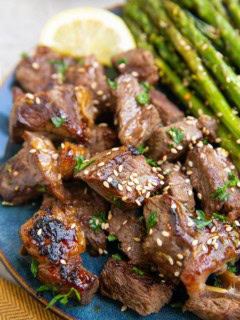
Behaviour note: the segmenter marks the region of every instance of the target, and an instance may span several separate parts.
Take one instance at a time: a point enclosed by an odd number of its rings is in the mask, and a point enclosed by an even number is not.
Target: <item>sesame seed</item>
[[[213,226],[211,229],[211,233],[214,233],[216,230],[216,226]]]
[[[108,220],[111,220],[112,218],[112,212],[110,210],[108,213]]]
[[[76,225],[74,222],[71,226],[71,229],[73,229],[77,226]]]
[[[118,189],[121,191],[123,191],[123,187],[119,182],[118,187]]]
[[[150,227],[149,234],[151,235],[153,233],[153,229],[151,228]]]
[[[119,173],[121,173],[123,169],[123,165],[120,165],[118,169]]]
[[[61,180],[62,177],[60,173],[58,175],[58,180]]]
[[[194,225],[194,222],[191,220],[190,219],[187,225],[190,227]]]
[[[37,234],[39,237],[42,233],[42,229],[39,229],[37,233]]]
[[[36,70],[40,69],[39,68],[39,64],[35,62],[32,63],[32,68]]]
[[[20,173],[18,171],[14,171],[13,174],[15,176],[16,176]]]
[[[181,272],[177,271],[174,273],[175,277],[179,277],[180,273]]]
[[[127,196],[123,196],[122,199],[122,201],[125,201],[129,198]]]
[[[151,193],[149,192],[147,192],[146,197],[147,198],[149,198]]]
[[[196,239],[192,241],[192,245],[195,246],[198,244],[198,240]]]
[[[202,250],[205,252],[209,251],[208,250],[206,246],[204,245],[206,244],[202,244]]]
[[[136,204],[139,206],[141,206],[141,202],[139,200],[135,200]]]
[[[214,243],[214,247],[217,251],[219,247],[219,244],[218,243]]]
[[[111,154],[111,150],[110,152],[107,152],[106,155],[110,155]]]
[[[35,99],[34,98],[34,95],[30,93],[27,93],[25,94],[26,98],[27,98],[31,100]]]
[[[183,262],[177,261],[176,264],[181,267],[182,267],[183,264],[181,263]]]
[[[200,193],[197,194],[198,199],[202,200],[200,199],[202,199],[202,194]]]
[[[128,306],[123,305],[121,308],[121,312],[122,312],[126,311],[127,307]]]
[[[63,259],[61,259],[60,262],[61,264],[66,265],[66,261]]]
[[[171,205],[172,210],[173,209],[176,209],[177,207],[176,203],[173,202]]]
[[[180,145],[176,147],[178,151],[179,150],[183,150],[183,146]]]
[[[191,167],[193,167],[193,162],[192,161],[188,161],[188,165]]]
[[[197,144],[198,147],[203,147],[203,142],[201,141],[200,140]]]
[[[180,260],[184,260],[182,259],[184,258],[182,254],[178,253],[180,254],[177,254],[177,258]]]
[[[169,237],[170,233],[169,235],[169,232],[165,231],[162,231],[162,235],[165,237]]]
[[[175,148],[171,148],[171,153],[176,154],[177,154],[177,150]]]
[[[173,262],[172,256],[171,258],[169,255],[168,260],[170,264],[170,265],[174,265],[174,260]]]
[[[110,184],[113,180],[112,177],[108,177],[107,180]]]
[[[130,245],[127,249],[127,251],[128,253],[131,249]]]
[[[106,188],[109,188],[110,187],[108,182],[106,181],[104,181],[103,184]]]
[[[112,147],[112,151],[118,151],[120,149],[117,147],[113,148]]]
[[[189,190],[188,193],[189,196],[192,196],[193,194],[192,190]]]
[[[134,183],[132,181],[128,181],[127,184],[130,186],[134,186]]]
[[[237,139],[236,142],[238,144],[240,144],[240,139]]]
[[[139,73],[135,71],[134,71],[131,73],[133,77],[138,77],[139,75]]]
[[[100,248],[99,247],[98,251],[100,255],[102,255],[104,251]]]
[[[151,171],[152,169],[152,172],[156,173],[154,172],[157,172],[157,168],[156,167],[152,167]]]
[[[41,104],[41,101],[39,97],[36,97],[36,104]]]
[[[36,153],[38,151],[36,149],[32,149],[28,152],[32,153]]]
[[[88,175],[89,171],[88,170],[84,170],[84,175]]]
[[[118,177],[118,173],[114,168],[114,172],[113,170],[115,176]]]
[[[192,176],[193,171],[187,171],[186,174],[190,176],[191,174]]]
[[[235,220],[234,222],[236,226],[240,226],[240,225],[239,221]]]
[[[226,229],[227,232],[229,232],[233,229],[232,228],[231,226],[227,226]]]
[[[98,167],[101,167],[105,165],[105,163],[104,162],[100,162],[98,165]]]
[[[210,238],[209,240],[208,238],[207,244],[210,245],[212,244],[212,238]]]
[[[217,117],[222,117],[222,113],[220,112],[218,112],[217,115]]]
[[[222,140],[221,138],[216,138],[215,141],[216,143],[220,143]]]
[[[97,95],[100,96],[104,95],[103,94],[103,92],[104,91],[101,90],[97,91]]]
[[[137,185],[136,188],[136,190],[140,190],[138,191],[142,190],[142,185]]]
[[[130,186],[126,186],[126,189],[130,192],[132,192],[132,188]]]

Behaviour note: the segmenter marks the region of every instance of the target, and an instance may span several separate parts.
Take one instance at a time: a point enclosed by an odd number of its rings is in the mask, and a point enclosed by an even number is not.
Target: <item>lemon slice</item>
[[[43,28],[40,38],[40,44],[50,47],[63,54],[79,57],[85,56],[91,54],[95,54],[100,62],[104,64],[110,64],[110,60],[113,55],[135,48],[136,46],[135,42],[129,30],[123,20],[116,15],[104,9],[90,8],[77,8],[63,11],[51,18]]]

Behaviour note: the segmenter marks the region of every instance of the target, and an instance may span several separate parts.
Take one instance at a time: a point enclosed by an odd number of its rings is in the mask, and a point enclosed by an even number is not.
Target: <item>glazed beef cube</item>
[[[192,117],[188,117],[169,126],[159,128],[153,133],[151,137],[147,142],[149,149],[148,156],[154,160],[158,160],[166,158],[167,160],[171,161],[179,159],[187,151],[189,144],[195,143],[203,137],[201,130],[198,127],[198,120]]]
[[[106,199],[114,204],[117,201],[122,200],[123,204],[129,207],[137,207],[141,205],[145,198],[149,198],[151,194],[155,192],[160,186],[160,175],[155,172],[146,161],[144,156],[138,151],[132,147],[119,147],[106,151],[97,154],[89,161],[93,161],[87,168],[77,173],[76,177],[88,183],[88,185]]]
[[[178,107],[169,100],[168,99],[163,93],[153,88],[150,90],[151,102],[156,108],[162,121],[163,125],[167,126],[180,120],[184,118],[184,113],[178,109]]]
[[[148,254],[156,265],[161,273],[168,276],[172,281],[177,282],[179,278],[186,287],[189,296],[192,297],[199,295],[211,294],[212,290],[205,283],[210,274],[225,272],[227,261],[235,261],[238,257],[239,248],[238,243],[240,235],[239,229],[234,229],[228,224],[224,224],[222,220],[213,218],[210,222],[206,219],[197,219],[197,214],[191,212],[181,203],[166,194],[162,196],[156,196],[146,200],[146,204],[144,208],[144,215],[147,222],[151,215],[152,220],[154,211],[155,213],[154,219],[155,223],[149,231],[143,246],[146,254]]]
[[[53,85],[58,84],[62,82],[57,72],[57,68],[58,64],[68,65],[72,62],[72,58],[65,58],[58,53],[47,47],[39,46],[36,50],[35,54],[31,57],[27,57],[22,60],[17,67],[16,72],[16,79],[24,90],[28,92],[35,93],[51,88]]]
[[[202,131],[204,136],[206,136],[207,140],[210,142],[215,142],[217,137],[217,121],[209,116],[207,115],[201,115],[198,119],[199,127]]]
[[[187,174],[189,174],[193,188],[197,191],[199,199],[201,200],[204,211],[208,214],[212,214],[213,212],[217,212],[221,210],[226,213],[232,211],[236,212],[238,216],[240,212],[240,191],[236,185],[226,189],[225,191],[218,193],[229,180],[232,171],[237,176],[236,170],[228,156],[228,152],[221,148],[213,149],[212,145],[206,145],[201,147],[196,147],[190,151],[186,160],[186,166]]]
[[[14,103],[19,99],[23,97],[24,97],[25,94],[24,93],[19,87],[13,87],[12,90],[13,101]]]
[[[139,217],[137,217],[135,209],[124,211],[116,206],[112,206],[111,211],[110,219],[108,221],[109,226],[108,230],[110,234],[115,235],[120,243],[120,248],[128,257],[133,264],[140,265],[146,265],[148,262],[146,257],[143,251],[142,244],[146,234],[145,228],[143,224],[139,219]]]
[[[153,105],[146,104],[144,105],[140,105],[136,97],[143,93],[144,90],[133,76],[129,75],[123,75],[118,78],[117,83],[117,89],[113,90],[117,100],[116,111],[116,117],[119,127],[119,133],[118,137],[123,145],[132,145],[136,147],[140,145],[150,137],[155,130],[161,123],[158,113],[156,109]]]
[[[58,155],[56,150],[50,140],[43,136],[34,133],[26,132],[24,133],[25,142],[23,148],[13,157],[0,167],[0,194],[5,201],[15,204],[20,204],[34,199],[47,190],[49,192],[53,194],[62,201],[65,202],[69,200],[69,194],[64,188],[61,179],[61,173],[58,171],[57,160]]]
[[[117,55],[112,58],[112,62],[115,67],[120,73],[125,74],[131,74],[137,78],[141,81],[145,81],[152,85],[157,83],[158,79],[158,70],[154,63],[154,58],[151,52],[147,50],[140,48],[135,49],[124,52]]]
[[[126,306],[134,310],[144,317],[149,314],[158,312],[164,305],[170,301],[172,294],[172,288],[169,284],[164,283],[156,276],[149,275],[145,272],[141,275],[135,272],[133,266],[123,261],[117,261],[112,258],[110,258],[104,268],[100,276],[100,293],[112,299],[122,302]]]
[[[118,140],[116,131],[111,128],[108,127],[107,124],[103,123],[91,129],[90,136],[88,147],[91,154],[94,155],[95,153],[110,149],[120,144]]]
[[[80,142],[85,142],[86,138],[85,133],[86,124],[89,120],[86,116],[85,108],[89,106],[78,102],[78,89],[70,85],[54,86],[51,90],[45,91],[34,95],[30,94],[26,94],[23,98],[17,100],[11,111],[9,127],[11,138],[14,142],[21,142],[24,130],[51,134],[52,137],[56,139],[61,139],[65,138],[74,139]]]
[[[167,193],[185,205],[190,209],[190,210],[195,208],[195,203],[193,191],[192,186],[190,180],[181,170],[181,166],[172,164],[173,163],[167,163],[162,166],[163,173],[165,176],[165,183],[163,187],[164,194],[165,193]]]
[[[80,305],[86,305],[90,303],[93,297],[99,286],[99,282],[97,276],[86,270],[81,264],[82,260],[80,256],[75,256],[69,259],[66,265],[57,266],[53,266],[49,264],[40,264],[38,267],[38,277],[40,281],[46,284],[53,285],[59,293],[67,294],[73,287],[77,290],[80,295],[80,300],[77,300]],[[76,299],[76,295],[74,293],[70,296]]]

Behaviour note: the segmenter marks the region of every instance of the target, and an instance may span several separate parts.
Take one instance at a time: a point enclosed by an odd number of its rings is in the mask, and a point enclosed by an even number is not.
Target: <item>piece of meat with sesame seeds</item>
[[[170,163],[166,163],[162,165],[162,170],[163,174],[165,177],[164,181],[165,183],[163,186],[163,193],[166,193],[174,197],[174,198],[182,203],[187,206],[190,210],[194,209],[195,205],[193,190],[189,177],[186,176],[181,170],[181,165],[177,164]]]
[[[201,115],[198,119],[199,128],[202,130],[203,134],[207,139],[210,142],[218,142],[216,141],[217,137],[217,126],[218,128],[217,122],[215,119],[207,115]]]
[[[57,197],[62,201],[65,202],[69,200],[69,194],[64,188],[61,179],[61,175],[58,170],[57,159],[58,154],[51,141],[44,136],[35,133],[25,132],[24,136],[25,140],[23,147],[19,152],[0,167],[0,194],[4,200],[13,204],[21,204],[32,200],[40,196],[47,191]]]
[[[25,94],[22,90],[22,89],[16,86],[12,88],[12,92],[13,100],[14,103],[19,99],[23,97],[24,97]]]
[[[135,77],[140,81],[145,81],[152,85],[156,84],[159,78],[158,74],[158,70],[154,63],[154,58],[151,52],[142,48],[136,48],[138,49],[133,49],[116,55],[112,58],[112,62],[116,69],[122,74],[131,74]]]
[[[151,102],[156,108],[158,112],[164,126],[167,126],[180,120],[184,118],[184,112],[180,111],[178,107],[166,97],[166,95],[152,87],[149,93],[151,98]]]
[[[146,256],[143,251],[142,245],[143,241],[146,236],[146,231],[143,222],[139,218],[136,213],[136,209],[133,209],[124,211],[120,208],[115,205],[113,205],[111,209],[111,219],[108,221],[109,227],[107,230],[110,234],[115,235],[120,243],[120,248],[126,255],[133,264],[138,265],[145,265],[150,264]]]
[[[165,155],[169,161],[173,161],[178,159],[186,153],[188,149],[189,144],[195,143],[202,139],[203,135],[201,131],[198,127],[198,120],[192,117],[188,117],[168,126],[158,128],[154,132],[150,138],[146,143],[149,148],[147,155],[152,159],[157,161],[162,159]]]
[[[186,171],[189,176],[193,187],[201,197],[202,206],[206,214],[211,214],[214,212],[223,211],[224,213],[235,212],[239,217],[240,211],[240,192],[236,184],[225,189],[224,186],[227,184],[232,173],[238,177],[237,171],[228,156],[228,152],[221,148],[214,149],[211,145],[205,145],[201,147],[196,147],[189,151],[186,161]]]
[[[145,199],[149,197],[153,193],[160,187],[160,180],[159,176],[146,161],[144,156],[139,151],[132,147],[121,146],[97,154],[90,159],[92,162],[86,169],[78,172],[75,177],[84,181],[104,198],[112,203],[122,202],[123,207],[140,207]]]
[[[154,106],[149,104],[147,100],[142,106],[137,100],[137,97],[142,94],[148,94],[144,92],[144,88],[138,83],[137,79],[130,75],[126,74],[121,76],[117,80],[117,90],[112,90],[114,95],[116,96],[116,118],[118,123],[119,131],[118,136],[120,140],[123,145],[131,145],[136,147],[140,145],[149,138],[156,129],[156,128],[160,126],[161,122],[160,118],[156,109]]]
[[[101,294],[110,298],[122,302],[126,306],[134,310],[138,313],[143,316],[158,312],[164,305],[170,301],[173,291],[172,286],[166,282],[162,282],[160,278],[155,275],[151,275],[141,270],[139,275],[134,267],[135,266],[124,261],[117,261],[112,258],[110,258],[102,271],[99,279],[100,281],[100,292]]]
[[[49,134],[52,138],[60,140],[61,139],[68,138],[82,142],[86,142],[86,132],[87,120],[84,116],[80,106],[77,100],[75,88],[70,85],[54,86],[51,90],[46,91],[33,95],[26,94],[25,96],[17,100],[12,109],[10,116],[9,129],[12,141],[19,143],[22,141],[22,137],[24,130]]]

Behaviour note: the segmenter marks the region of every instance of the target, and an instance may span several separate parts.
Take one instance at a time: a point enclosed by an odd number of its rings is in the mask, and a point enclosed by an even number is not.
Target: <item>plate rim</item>
[[[38,297],[36,293],[36,289],[35,291],[14,268],[5,256],[2,250],[1,245],[0,247],[0,259],[2,263],[6,269],[16,282],[21,287],[33,298],[40,303],[43,307],[47,306],[48,302],[46,299]],[[63,311],[59,308],[55,306],[53,306],[47,310],[51,312],[66,320],[76,320],[76,318],[70,315]],[[15,69],[16,69],[16,65],[12,70],[7,73],[2,80],[0,86],[0,90],[4,87],[8,80],[13,74]],[[122,2],[121,4],[117,4],[112,6],[105,7],[105,9],[111,11],[122,8],[124,5]],[[78,320],[84,320],[79,318],[78,318]]]

